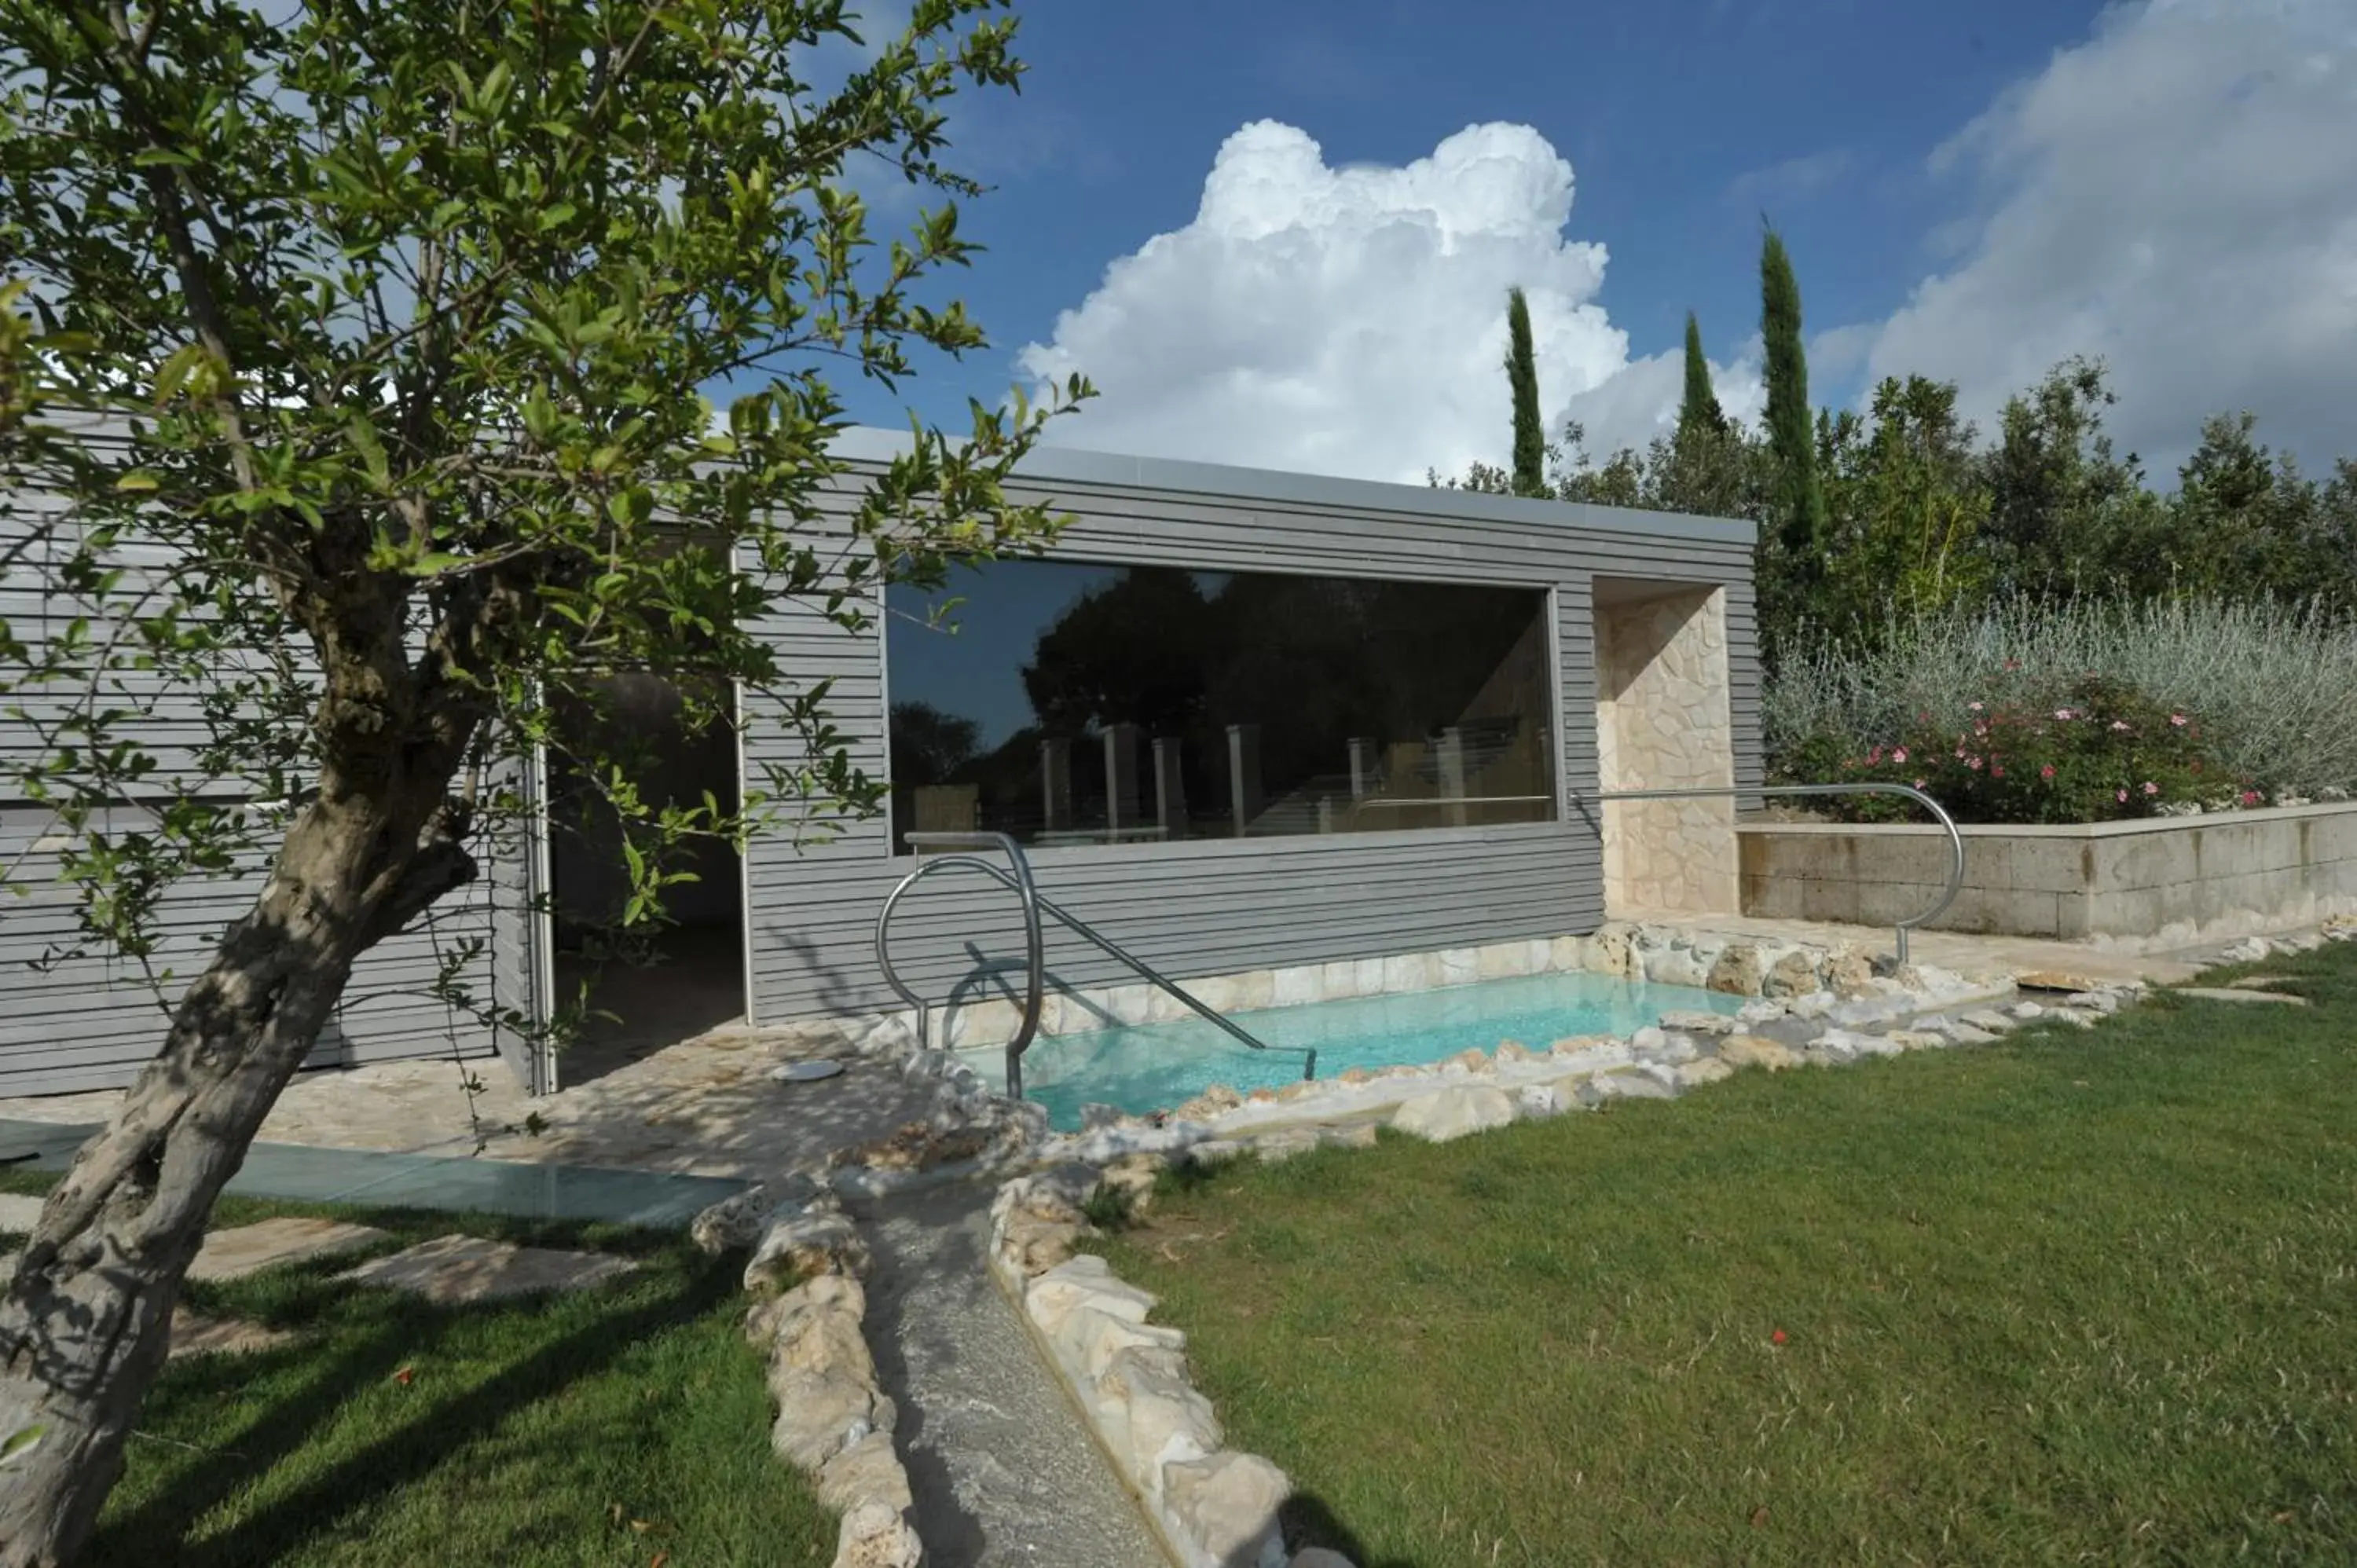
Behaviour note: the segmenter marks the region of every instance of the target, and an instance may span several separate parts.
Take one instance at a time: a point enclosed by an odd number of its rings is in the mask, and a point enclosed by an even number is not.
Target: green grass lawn
[[[1367,1568],[1482,1564],[2352,1563],[2357,1553],[2357,945],[2268,963],[2313,1009],[2158,999],[2089,1033],[2051,1028],[2000,1045],[1782,1075],[1747,1074],[1675,1103],[1629,1102],[1434,1147],[1398,1139],[1166,1187],[1146,1218],[1106,1244],[1117,1272],[1159,1293],[1237,1446],[1270,1455],[1300,1487],[1287,1533],[1344,1551]]]
[[[836,1525],[766,1441],[771,1414],[759,1358],[742,1337],[741,1260],[709,1260],[679,1237],[590,1225],[536,1225],[484,1218],[223,1201],[215,1228],[280,1213],[329,1213],[393,1231],[382,1251],[455,1230],[551,1246],[592,1246],[640,1259],[640,1273],[602,1288],[497,1305],[442,1308],[392,1291],[334,1283],[355,1256],[278,1269],[233,1284],[191,1284],[184,1300],[193,1310],[298,1330],[300,1341],[259,1354],[198,1356],[173,1362],[149,1399],[89,1563],[134,1568],[253,1568],[256,1565],[631,1565],[786,1564],[831,1561]],[[0,1175],[8,1190],[38,1191],[48,1178]]]

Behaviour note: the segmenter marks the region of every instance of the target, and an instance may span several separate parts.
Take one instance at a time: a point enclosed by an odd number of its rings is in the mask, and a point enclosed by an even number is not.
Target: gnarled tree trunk
[[[285,845],[252,910],[228,930],[211,963],[179,1003],[162,1051],[137,1079],[110,1125],[86,1145],[48,1200],[0,1305],[0,1568],[43,1568],[70,1563],[84,1546],[124,1463],[124,1449],[143,1397],[167,1354],[170,1316],[214,1202],[338,1003],[358,956],[473,874],[450,817],[439,813],[443,779],[417,779],[410,800],[327,789],[291,823]]]

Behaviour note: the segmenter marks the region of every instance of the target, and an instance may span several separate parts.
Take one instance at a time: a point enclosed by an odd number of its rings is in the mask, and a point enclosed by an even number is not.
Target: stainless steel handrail
[[[1955,821],[1932,796],[1912,787],[1890,783],[1863,781],[1839,784],[1739,787],[1601,791],[1592,795],[1575,796],[1574,800],[1593,800],[1601,802],[1691,798],[1739,798],[1856,794],[1885,794],[1910,798],[1926,808],[1948,835],[1951,851],[1951,869],[1940,897],[1921,912],[1895,923],[1897,961],[1909,962],[1910,931],[1942,914],[1953,900],[1961,887],[1964,868],[1964,846]]]
[[[902,836],[912,848],[998,848],[1007,854],[1013,874],[973,855],[952,855],[920,862],[888,895],[877,918],[875,935],[876,957],[888,984],[917,1014],[920,1041],[925,1038],[928,1005],[902,981],[889,957],[888,940],[890,919],[903,896],[926,875],[952,868],[977,870],[1017,892],[1023,900],[1026,923],[1026,985],[1021,1021],[1006,1049],[1006,1088],[1011,1098],[1022,1098],[1021,1059],[1037,1032],[1044,988],[1044,955],[1039,916],[1044,912],[1251,1049],[1303,1056],[1305,1079],[1315,1079],[1316,1048],[1275,1047],[1261,1040],[1071,912],[1038,892],[1028,860],[1015,840],[1003,832],[908,832]]]

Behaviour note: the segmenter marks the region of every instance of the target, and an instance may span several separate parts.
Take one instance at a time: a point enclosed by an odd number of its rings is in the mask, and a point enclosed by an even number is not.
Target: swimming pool
[[[1317,1048],[1318,1079],[1330,1079],[1350,1069],[1434,1063],[1469,1048],[1491,1050],[1510,1038],[1540,1051],[1565,1036],[1631,1034],[1674,1010],[1735,1014],[1747,999],[1702,990],[1568,971],[1389,995],[1240,1012],[1233,1020],[1272,1047]],[[1251,1051],[1200,1017],[1182,1021],[1113,1027],[1039,1039],[1022,1061],[1027,1097],[1046,1106],[1056,1127],[1077,1128],[1083,1105],[1098,1102],[1136,1114],[1176,1106],[1217,1082],[1240,1090],[1278,1088],[1300,1079],[1303,1059],[1296,1054]],[[973,1065],[989,1079],[1002,1077],[999,1051],[976,1053]]]

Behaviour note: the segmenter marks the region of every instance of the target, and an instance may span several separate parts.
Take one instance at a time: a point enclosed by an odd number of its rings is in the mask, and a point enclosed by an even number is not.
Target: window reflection
[[[887,628],[894,845],[908,831],[1004,831],[1031,844],[1106,843],[1487,825],[1555,819],[1551,683],[1543,590],[1006,560],[957,570],[944,590],[892,589]]]

